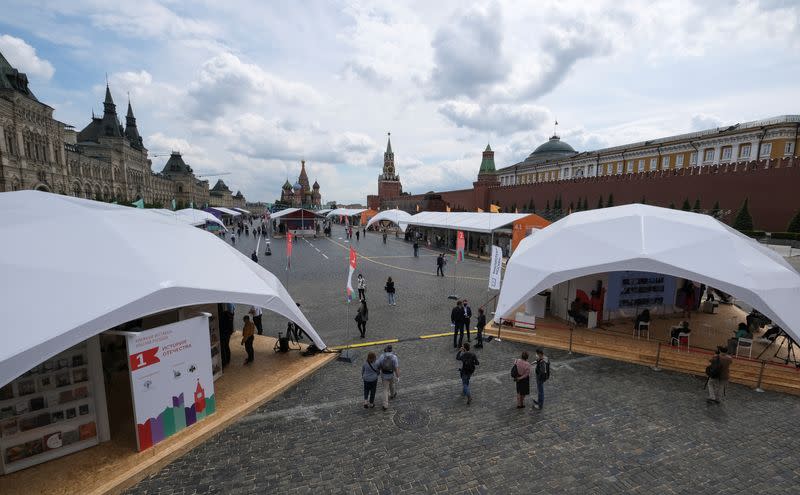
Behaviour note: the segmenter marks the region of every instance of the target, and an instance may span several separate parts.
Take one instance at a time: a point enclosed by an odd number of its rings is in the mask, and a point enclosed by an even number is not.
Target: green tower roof
[[[479,173],[492,173],[496,171],[495,167],[494,158],[494,154],[488,143],[487,146],[483,154],[483,158],[480,167]]]

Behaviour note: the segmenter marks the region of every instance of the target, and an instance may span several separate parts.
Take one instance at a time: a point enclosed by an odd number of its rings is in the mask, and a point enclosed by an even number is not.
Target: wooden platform
[[[657,319],[651,322],[652,334],[650,340],[632,337],[632,322],[618,322],[607,329],[596,329],[576,328],[570,331],[570,326],[562,321],[554,318],[537,319],[537,329],[531,330],[503,325],[500,335],[502,339],[549,348],[568,350],[581,354],[592,355],[654,367],[657,363],[659,368],[704,376],[706,367],[717,345],[723,345],[732,334],[730,315],[692,315],[691,349],[687,350],[685,346],[679,349],[668,344],[670,327],[681,319]],[[773,357],[783,339],[779,339],[759,360],[754,359],[763,349],[763,345],[753,349],[753,359],[735,356],[731,369],[731,381],[753,387],[757,386],[763,365],[761,388],[800,395],[800,370],[792,364],[786,365],[782,359]],[[701,326],[716,322],[727,322],[724,330]],[[493,324],[486,327],[485,334],[497,337],[498,328]],[[734,317],[733,330],[739,321]],[[784,344],[779,350],[786,351]]]
[[[247,355],[240,344],[241,334],[236,332],[231,339],[232,361],[221,378],[215,382],[216,413],[143,452],[136,452],[132,412],[126,417],[114,416],[115,411],[109,411],[112,434],[111,441],[28,469],[0,477],[0,492],[4,495],[18,495],[34,493],[59,494],[94,494],[119,493],[145,477],[155,472],[260,405],[276,396],[337,357],[336,353],[326,353],[303,358],[297,350],[286,354],[273,353],[274,337],[256,336],[254,345],[256,354],[254,363],[248,366],[241,365]]]

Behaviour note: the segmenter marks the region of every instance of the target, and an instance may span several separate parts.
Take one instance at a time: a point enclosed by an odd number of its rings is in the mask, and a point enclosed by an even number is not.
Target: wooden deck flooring
[[[94,494],[119,493],[145,477],[156,472],[169,463],[241,417],[284,391],[335,358],[335,353],[318,354],[310,357],[303,357],[296,350],[284,355],[273,353],[274,338],[257,335],[254,344],[256,355],[254,363],[246,367],[241,365],[246,357],[243,347],[238,344],[242,336],[237,331],[231,339],[232,361],[222,377],[215,382],[216,413],[143,452],[137,452],[132,423],[129,429],[115,423],[133,422],[132,413],[126,417],[113,417],[115,411],[109,411],[109,421],[113,424],[111,441],[28,469],[0,477],[0,492],[4,495],[18,495],[34,493],[59,494]]]

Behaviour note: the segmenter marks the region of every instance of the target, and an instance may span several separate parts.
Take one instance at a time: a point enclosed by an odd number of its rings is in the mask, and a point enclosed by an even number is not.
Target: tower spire
[[[558,136],[557,129],[558,124],[557,117],[554,122],[554,131],[553,136],[556,137]]]

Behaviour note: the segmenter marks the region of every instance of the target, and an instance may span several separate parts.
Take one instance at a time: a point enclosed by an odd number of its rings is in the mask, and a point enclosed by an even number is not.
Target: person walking
[[[375,367],[376,356],[374,352],[369,352],[366,361],[362,367],[362,378],[364,385],[364,408],[374,408],[374,403],[379,375],[379,368]]]
[[[437,264],[437,276],[441,276],[444,277],[444,273],[443,270],[445,263],[443,252],[438,255],[436,262]]]
[[[459,350],[456,356],[457,360],[461,361],[460,375],[462,383],[462,395],[467,398],[467,404],[468,406],[471,402],[470,379],[479,363],[476,355],[470,351],[470,347],[469,343],[465,343]]]
[[[383,244],[387,244],[387,233],[385,229],[383,231],[382,238]]]
[[[391,277],[388,277],[385,287],[386,293],[387,291],[388,304],[394,306],[396,305],[395,300],[395,286],[393,281]]]
[[[457,301],[455,306],[451,312],[451,322],[454,331],[453,338],[454,348],[459,348],[463,341],[464,310],[461,301]]]
[[[355,320],[357,323],[357,327],[360,334],[360,338],[365,338],[366,328],[366,324],[368,320],[368,310],[366,300],[362,299],[356,315]]]
[[[710,363],[706,370],[708,377],[707,388],[708,386],[708,395],[707,402],[710,404],[720,404],[722,398],[725,394],[730,375],[730,367],[732,362],[732,358],[728,353],[728,348],[724,346],[718,348],[718,352],[711,358]]]
[[[247,353],[247,358],[243,364],[248,365],[252,363],[254,359],[254,351],[253,346],[255,327],[248,314],[243,316],[244,326],[242,332],[242,338],[241,345],[244,345]]]
[[[466,332],[467,341],[471,343],[470,329],[471,331],[471,324],[472,310],[465,298],[462,303],[464,311],[464,325]]]
[[[522,351],[520,359],[515,359],[512,368],[511,375],[514,379],[516,383],[517,408],[524,408],[524,401],[526,396],[530,394],[530,376],[531,366],[529,362],[527,361],[529,356],[527,351]]]
[[[486,324],[486,317],[485,312],[483,308],[479,308],[478,313],[477,323],[477,327],[476,348],[483,348],[483,334],[484,328]]]
[[[263,311],[261,307],[251,306],[248,312],[252,317],[253,322],[257,330],[258,335],[263,335],[263,331],[262,320]]]
[[[536,351],[537,358],[535,362],[535,376],[537,388],[537,400],[533,401],[533,407],[540,410],[543,406],[544,398],[544,383],[550,378],[550,366],[549,359],[544,354],[542,349],[538,348]]]
[[[356,236],[357,242],[360,241],[360,232],[357,228],[356,232]]]
[[[399,360],[391,345],[388,345],[376,363],[376,368],[380,370],[383,389],[383,410],[386,411],[389,406],[389,400],[394,399],[397,395],[397,383],[399,379]]]
[[[223,368],[229,364],[231,359],[230,341],[233,331],[235,306],[230,303],[226,303],[221,306],[223,307],[219,325],[220,330],[221,360]]]
[[[357,287],[359,300],[363,300],[365,299],[365,295],[366,283],[365,279],[361,273],[359,273],[357,279]]]
[[[413,256],[415,257],[419,257],[419,242],[416,240],[414,240],[413,245]]]

